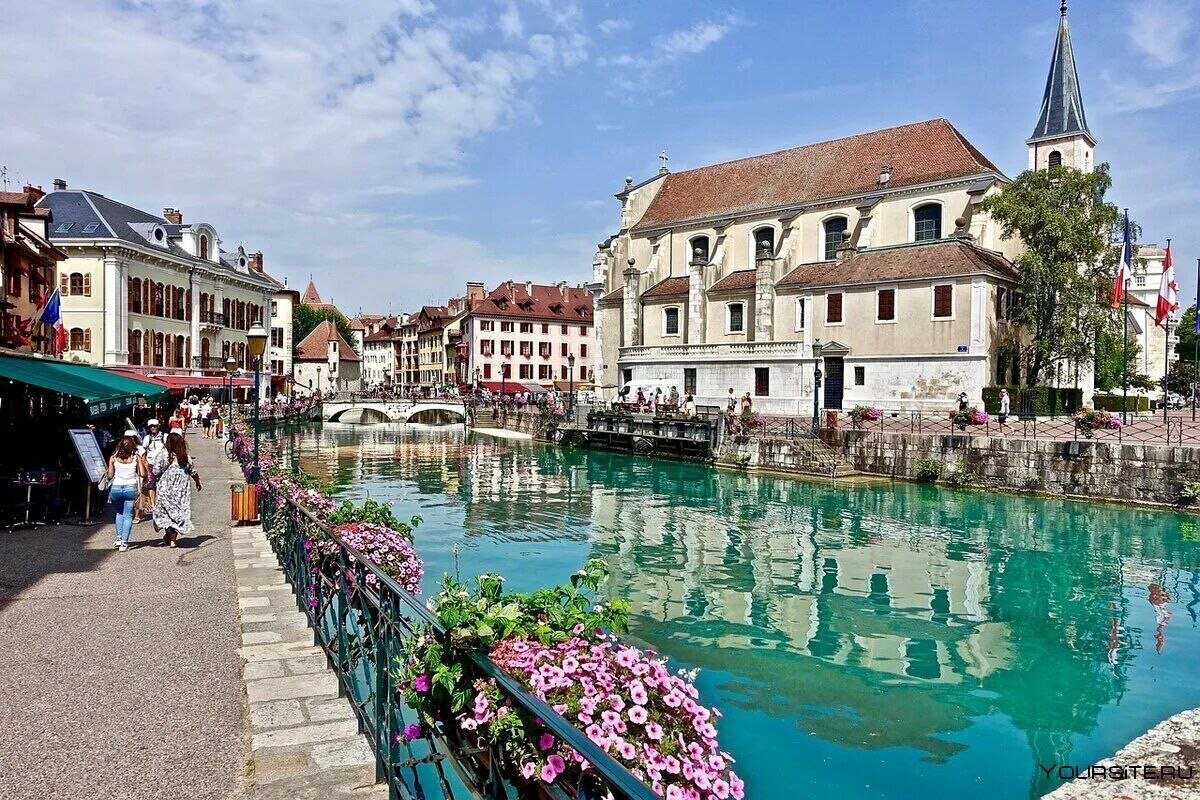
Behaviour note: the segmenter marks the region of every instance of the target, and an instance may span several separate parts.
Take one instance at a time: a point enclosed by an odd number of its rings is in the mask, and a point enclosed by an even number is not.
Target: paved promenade
[[[0,797],[16,800],[68,797],[172,800],[238,797],[243,793],[249,745],[241,670],[239,616],[228,515],[229,467],[217,442],[189,436],[205,484],[203,493],[193,495],[196,532],[176,550],[152,545],[157,538],[149,521],[134,527],[130,552],[118,553],[112,546],[114,531],[110,504],[99,511],[109,523],[89,528],[62,526],[0,533],[0,760]]]

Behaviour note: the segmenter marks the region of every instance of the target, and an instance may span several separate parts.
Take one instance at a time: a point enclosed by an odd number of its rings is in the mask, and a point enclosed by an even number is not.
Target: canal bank
[[[989,797],[1026,797],[1055,788],[1057,781],[1038,777],[1037,764],[1060,758],[1083,764],[1105,757],[1161,720],[1200,703],[1192,665],[1200,648],[1196,624],[1200,543],[1192,518],[1174,513],[975,492],[902,483],[837,488],[755,474],[719,472],[706,466],[465,435],[380,427],[330,426],[295,443],[306,470],[335,480],[343,496],[386,500],[399,515],[421,514],[416,543],[427,565],[427,591],[447,572],[501,572],[515,588],[535,588],[566,578],[588,557],[602,557],[614,571],[609,593],[634,603],[633,636],[686,667],[700,667],[700,690],[726,712],[723,739],[738,758],[752,797],[786,796],[789,786],[777,763],[815,765],[804,776],[816,793],[879,797],[884,774],[890,798],[956,797],[986,787]]]

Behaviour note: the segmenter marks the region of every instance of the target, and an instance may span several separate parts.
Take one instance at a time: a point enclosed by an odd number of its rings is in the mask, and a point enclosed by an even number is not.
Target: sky
[[[28,181],[48,188],[55,177],[155,213],[168,205],[215,226],[226,250],[263,250],[266,269],[301,290],[311,274],[324,296],[348,312],[401,312],[463,293],[465,281],[589,281],[595,244],[617,231],[621,184],[652,175],[664,150],[674,171],[934,117],[946,117],[1011,177],[1026,167],[1025,141],[1036,121],[1058,19],[1058,0],[866,0],[776,2],[499,0],[433,2],[429,0],[74,0],[40,0],[5,15],[5,47],[0,49],[0,166],[11,190]],[[1171,238],[1185,305],[1192,303],[1200,244],[1200,200],[1193,177],[1200,173],[1200,0],[1071,0],[1069,17],[1088,122],[1115,180],[1111,198],[1143,226],[1143,242]]]

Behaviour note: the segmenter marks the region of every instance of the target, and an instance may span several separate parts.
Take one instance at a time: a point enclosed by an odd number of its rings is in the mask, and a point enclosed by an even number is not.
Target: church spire
[[[1094,142],[1086,120],[1072,45],[1068,27],[1066,0],[1062,0],[1060,7],[1060,19],[1056,42],[1047,79],[1039,118],[1029,142],[1046,139],[1082,135]]]

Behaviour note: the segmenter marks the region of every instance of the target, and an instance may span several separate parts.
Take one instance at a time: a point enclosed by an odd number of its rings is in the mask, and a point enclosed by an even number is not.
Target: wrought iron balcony
[[[222,312],[209,311],[205,310],[200,310],[200,324],[207,326],[223,327],[227,326],[226,315]]]

